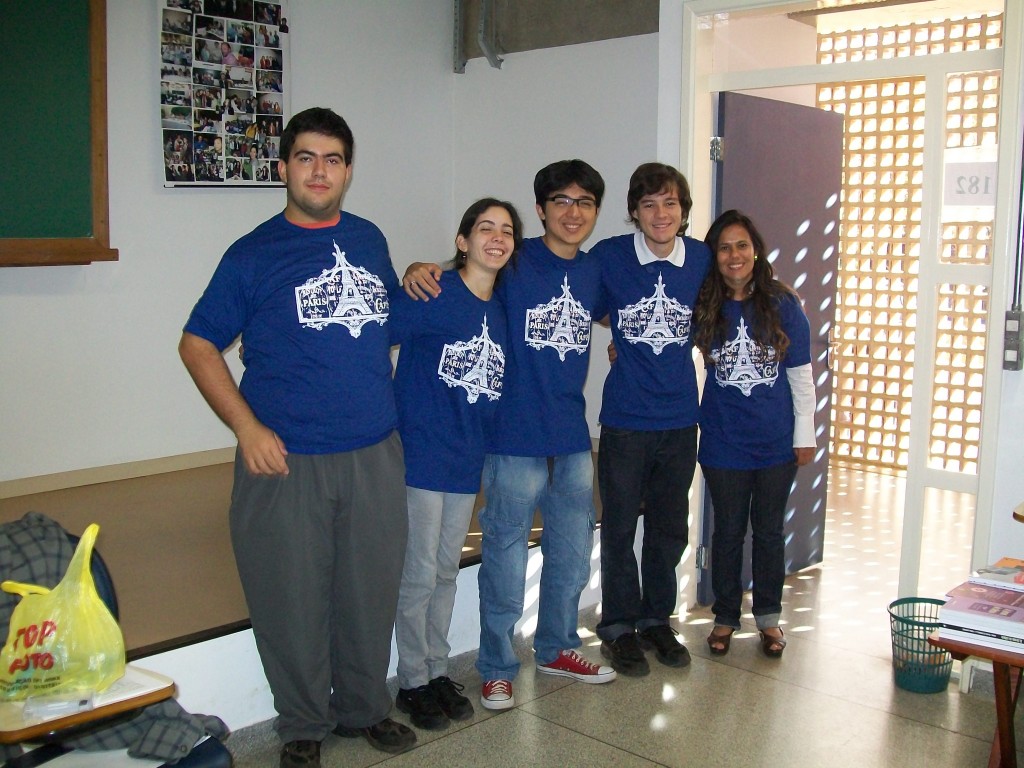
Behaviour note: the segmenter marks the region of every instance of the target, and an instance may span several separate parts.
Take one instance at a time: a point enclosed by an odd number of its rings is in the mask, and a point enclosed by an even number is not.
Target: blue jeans
[[[697,426],[679,429],[655,431],[640,431],[603,427],[598,458],[598,480],[602,506],[601,542],[602,594],[602,619],[596,631],[602,640],[613,641],[621,635],[667,623],[676,606],[678,595],[676,568],[687,545],[688,533],[688,491],[696,468]],[[644,514],[644,531],[640,567],[638,571],[634,547],[638,519]]]
[[[449,493],[406,487],[409,519],[409,533],[398,603],[395,631],[399,658],[397,668],[398,681],[401,688],[410,689],[424,685],[434,678],[447,675],[450,646],[447,639],[454,607],[461,554],[475,503],[475,494]]]
[[[753,612],[757,628],[762,629],[778,626],[781,613],[781,600],[785,575],[784,519],[786,506],[797,469],[795,461],[755,470],[718,469],[701,465],[714,508],[714,527],[712,535],[711,576],[715,600],[712,608],[718,625],[740,628],[742,586],[743,547],[749,521],[752,533]]]
[[[534,639],[535,660],[542,665],[554,661],[561,651],[581,646],[578,630],[579,600],[589,576],[595,517],[593,498],[593,461],[589,451],[551,458],[487,455],[482,478],[487,505],[478,514],[482,535],[482,561],[478,576],[481,632],[477,669],[484,680],[515,679],[520,665],[511,645],[516,624],[523,614],[528,542],[535,511],[539,506],[543,519],[541,547],[543,558],[537,628]]]

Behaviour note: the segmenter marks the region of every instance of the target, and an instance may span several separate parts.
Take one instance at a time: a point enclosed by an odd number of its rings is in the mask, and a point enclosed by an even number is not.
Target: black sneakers
[[[601,654],[610,661],[611,665],[617,672],[626,676],[639,677],[649,674],[650,669],[644,654],[638,643],[636,632],[626,632],[613,641],[603,641],[601,645]]]
[[[406,726],[394,721],[389,718],[385,719],[372,726],[361,728],[350,728],[339,724],[333,730],[333,734],[346,738],[364,737],[370,745],[379,750],[391,753],[401,753],[414,746],[416,739],[415,733]],[[315,765],[319,765],[318,761]]]
[[[690,664],[690,655],[685,646],[676,639],[677,631],[669,625],[655,625],[639,633],[638,638],[640,647],[646,650],[655,650],[658,662],[671,667],[684,667]]]
[[[313,740],[298,740],[286,743],[281,750],[280,759],[280,768],[320,768],[320,742]]]
[[[440,705],[435,693],[435,689],[428,684],[410,689],[400,689],[396,698],[396,705],[399,710],[410,715],[410,720],[414,726],[429,730],[438,730],[446,728],[449,723],[449,718]]]
[[[474,709],[469,699],[461,694],[464,689],[463,685],[457,683],[445,676],[440,676],[429,681],[428,686],[433,693],[438,704],[445,715],[452,720],[465,720],[471,718],[474,713]]]

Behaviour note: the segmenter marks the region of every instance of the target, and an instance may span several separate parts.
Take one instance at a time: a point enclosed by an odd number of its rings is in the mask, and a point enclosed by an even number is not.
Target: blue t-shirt
[[[293,225],[279,213],[234,243],[226,252],[183,329],[225,350],[241,333],[246,368],[238,388],[258,419],[283,440],[289,453],[322,454],[353,450],[378,443],[398,426],[392,383],[388,327],[389,296],[399,288],[385,238],[375,224],[345,211],[336,226],[313,229]]]
[[[414,301],[402,292],[393,297],[390,320],[392,343],[401,345],[395,377],[400,432],[404,448],[407,486],[428,490],[455,493],[475,493],[479,490],[485,450],[485,427],[490,422],[503,391],[505,368],[506,324],[504,307],[496,297],[484,302],[469,290],[457,271],[445,271],[440,278],[442,294],[428,302]]]
[[[617,356],[605,381],[600,421],[606,427],[642,431],[656,431],[689,427],[698,424],[698,393],[691,338],[692,315],[697,295],[710,267],[711,255],[706,245],[689,237],[683,237],[684,259],[681,267],[662,259],[646,264],[639,263],[633,234],[607,238],[592,249],[591,256],[600,263],[603,284],[611,310],[611,328]]]
[[[753,309],[749,301],[728,300],[723,305],[728,330],[726,342],[710,349],[714,367],[709,369],[703,392],[700,413],[701,436],[698,459],[701,464],[722,469],[757,469],[793,461],[794,414],[792,393],[785,369],[810,364],[810,326],[797,297],[788,295],[781,298],[779,308],[781,326],[790,341],[784,360],[777,360],[776,349],[753,340],[752,321]]]
[[[508,347],[505,391],[498,405],[494,429],[488,442],[488,450],[491,454],[521,456],[560,456],[592,450],[583,392],[588,369],[592,320],[601,318],[604,313],[599,270],[596,261],[581,251],[571,260],[561,258],[548,249],[540,237],[524,240],[514,267],[505,270],[496,290],[506,308],[508,323]]]

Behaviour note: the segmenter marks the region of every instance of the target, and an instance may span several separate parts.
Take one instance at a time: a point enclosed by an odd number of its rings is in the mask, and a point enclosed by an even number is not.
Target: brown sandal
[[[710,652],[714,655],[724,655],[728,653],[730,648],[731,638],[735,629],[728,627],[716,626],[712,631],[707,638],[707,642]],[[724,633],[718,630],[726,630]]]
[[[761,646],[763,652],[767,657],[777,658],[782,656],[787,643],[784,637],[783,629],[776,627],[781,635],[777,637],[769,635],[763,630],[759,631]]]

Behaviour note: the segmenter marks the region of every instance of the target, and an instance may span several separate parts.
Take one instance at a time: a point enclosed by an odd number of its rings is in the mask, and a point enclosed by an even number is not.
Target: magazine
[[[939,638],[950,639],[990,648],[997,648],[1015,652],[1024,653],[1024,638],[975,628],[961,627],[942,623],[936,633]]]
[[[1024,592],[978,584],[969,581],[961,584],[949,592],[947,601],[939,610],[939,623],[956,627],[981,629],[1024,638]]]
[[[1013,590],[1024,591],[1024,560],[1008,557],[1004,557],[990,565],[979,569],[969,578],[970,582],[991,586],[1002,587]]]

